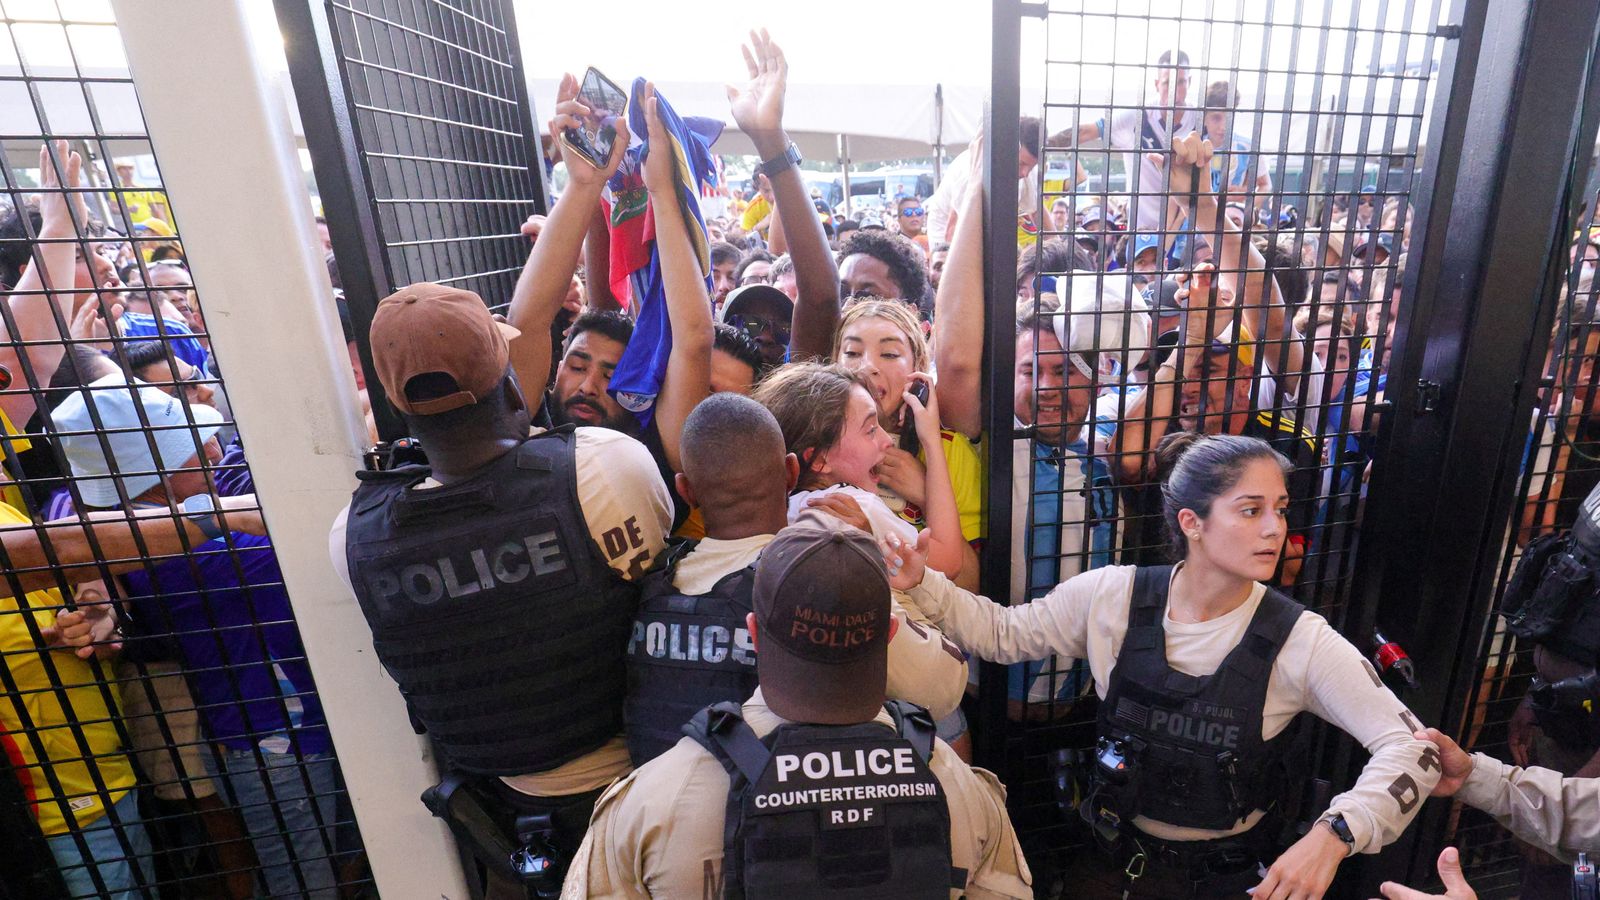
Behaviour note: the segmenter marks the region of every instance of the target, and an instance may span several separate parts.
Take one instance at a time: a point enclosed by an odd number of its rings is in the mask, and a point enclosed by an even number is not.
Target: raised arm
[[[713,340],[709,293],[688,230],[691,226],[683,214],[678,195],[677,158],[659,116],[653,85],[647,85],[645,104],[649,144],[643,174],[656,224],[656,238],[673,342],[663,383],[656,405],[656,422],[667,462],[675,472],[680,470],[679,447],[683,425],[692,409],[710,393],[710,362]]]
[[[789,166],[770,176],[774,201],[794,267],[798,292],[791,327],[790,360],[828,357],[840,316],[840,290],[837,265],[797,167]],[[729,86],[730,109],[737,125],[752,141],[762,161],[780,158],[791,143],[782,123],[788,65],[782,51],[764,30],[751,33],[751,44],[743,50],[751,82],[742,89]]]
[[[39,152],[42,192],[40,198],[41,223],[33,259],[14,289],[15,295],[7,298],[16,332],[12,341],[0,340],[0,364],[12,372],[20,387],[28,370],[21,365],[16,341],[38,342],[23,350],[38,388],[48,383],[65,354],[63,325],[73,319],[73,303],[77,294],[75,257],[81,246],[72,242],[88,215],[83,193],[69,192],[81,187],[82,160],[77,152],[67,152],[67,141],[55,141],[53,159],[50,144],[42,145]],[[32,416],[36,408],[33,394],[27,390],[0,394],[0,407],[19,428]],[[58,177],[57,163],[66,177]],[[6,329],[0,326],[0,339]],[[94,265],[85,264],[92,273]]]
[[[1155,449],[1167,432],[1177,409],[1180,377],[1201,377],[1201,360],[1213,337],[1227,320],[1218,311],[1229,298],[1228,292],[1211,290],[1214,270],[1210,264],[1201,264],[1179,295],[1185,304],[1184,333],[1181,343],[1157,369],[1148,388],[1130,402],[1112,440],[1112,452],[1119,481],[1125,484],[1141,484],[1153,477],[1155,470]]]
[[[982,174],[983,138],[981,134],[975,137],[968,155],[973,167],[965,197],[960,199],[954,235],[936,296],[933,330],[935,363],[939,378],[941,413],[944,426],[976,440],[984,428],[981,386],[985,307]]]
[[[118,573],[140,569],[147,558],[181,554],[209,540],[198,524],[183,515],[175,518],[169,508],[152,508],[126,513],[122,511],[91,513],[88,524],[76,518],[65,518],[38,525],[19,525],[0,528],[0,544],[4,553],[4,565],[12,571],[0,583],[0,592],[11,593],[19,583],[24,591],[59,587],[58,578],[71,583],[99,578],[103,571]],[[213,517],[218,527],[249,534],[266,535],[265,526],[254,494],[217,498],[218,513]],[[82,567],[81,577],[59,572],[54,567]]]
[[[610,283],[610,238],[606,213],[602,205],[596,202],[584,243],[584,254],[586,306],[595,310],[622,310],[622,302],[612,294]]]
[[[1240,301],[1245,322],[1272,366],[1274,376],[1280,379],[1287,393],[1298,395],[1307,356],[1304,337],[1295,330],[1275,279],[1267,273],[1265,259],[1243,230],[1219,212],[1217,198],[1209,192],[1200,192],[1196,203],[1195,222],[1197,233],[1217,242],[1218,282]],[[1211,154],[1210,144],[1193,133],[1174,142],[1173,160],[1179,165],[1195,165],[1202,171],[1208,170]],[[1321,398],[1307,398],[1308,403],[1318,402]]]
[[[569,183],[542,228],[517,283],[507,314],[507,321],[523,333],[511,343],[511,362],[525,397],[536,406],[546,387],[553,349],[549,332],[570,286],[580,252],[605,183],[619,165],[629,141],[624,115],[615,120],[617,132],[606,168],[599,170],[566,144],[561,135],[565,129],[579,127],[578,116],[589,112],[577,99],[578,83],[572,75],[564,75],[557,92],[556,114],[548,126],[569,172]]]

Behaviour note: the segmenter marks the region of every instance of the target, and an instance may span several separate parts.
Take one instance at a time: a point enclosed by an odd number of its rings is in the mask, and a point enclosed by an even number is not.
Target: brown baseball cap
[[[479,402],[504,379],[509,361],[509,341],[521,334],[517,329],[495,320],[480,297],[471,291],[426,282],[408,285],[380,301],[369,330],[374,369],[391,403],[404,414],[435,415]],[[453,379],[458,388],[456,392],[420,401],[408,400],[404,388],[413,377],[430,373],[442,373]]]
[[[763,696],[772,711],[787,720],[811,724],[853,724],[872,720],[884,704],[891,623],[890,585],[882,554],[871,536],[841,522],[809,521],[784,528],[763,551],[756,566],[752,600],[758,628],[758,673]]]

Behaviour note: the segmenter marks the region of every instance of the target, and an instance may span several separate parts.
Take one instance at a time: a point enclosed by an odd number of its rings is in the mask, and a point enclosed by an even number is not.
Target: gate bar
[[[112,0],[167,191],[182,212],[184,241],[249,459],[377,885],[386,897],[467,897],[449,830],[429,814],[418,798],[436,779],[430,751],[410,727],[402,699],[375,659],[366,620],[333,571],[328,552],[327,529],[352,492],[367,440],[328,279],[283,96],[258,64],[242,0],[166,0],[158,5],[132,0]],[[237,193],[216,186],[237,183],[239,172],[251,172],[250,228],[243,228]],[[196,72],[205,73],[206,91],[194,90]]]
[[[984,505],[988,526],[983,549],[980,586],[984,596],[1010,604],[1011,526],[1011,495],[1013,474],[1013,390],[1015,346],[1017,175],[1014,149],[1019,144],[1021,18],[1024,10],[1019,0],[995,0],[992,12],[991,94],[984,125],[987,157],[983,175],[986,194],[985,249],[985,296],[983,382],[989,471]],[[975,762],[1005,775],[1009,769],[1002,761],[1008,727],[1006,715],[1007,667],[986,661],[980,663],[979,718],[983,726],[973,729]],[[1038,166],[1046,165],[1042,147]]]
[[[1374,621],[1411,649],[1423,686],[1408,700],[1417,717],[1450,733],[1459,730],[1484,629],[1492,624],[1495,574],[1515,497],[1518,471],[1562,280],[1576,196],[1571,186],[1575,168],[1585,168],[1593,151],[1600,91],[1591,76],[1600,21],[1600,0],[1553,3],[1531,0],[1468,0],[1460,10],[1461,37],[1436,103],[1428,148],[1427,178],[1406,290],[1385,414],[1364,527],[1357,590],[1363,599],[1359,634],[1369,634]],[[1363,868],[1368,889],[1386,878],[1427,881],[1446,825],[1448,804],[1430,804],[1394,849]],[[1419,378],[1439,384],[1442,399],[1435,413],[1418,413]]]

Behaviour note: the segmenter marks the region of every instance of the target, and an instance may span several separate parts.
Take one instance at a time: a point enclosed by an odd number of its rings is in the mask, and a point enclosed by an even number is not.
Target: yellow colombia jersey
[[[22,477],[22,473],[11,473],[2,460],[10,454],[0,454],[0,501],[11,506],[15,511],[27,508],[17,482]],[[0,408],[0,428],[6,436],[10,438],[10,450],[12,454],[19,454],[31,449],[31,440],[17,437],[21,432],[14,425],[4,411]]]
[[[984,537],[982,514],[984,498],[984,464],[977,445],[960,433],[947,429],[941,431],[941,442],[960,519],[963,537],[968,543]],[[920,509],[907,505],[900,513],[900,517],[922,529],[927,526]],[[919,458],[925,461],[926,447],[919,454]]]
[[[0,700],[0,743],[44,835],[53,836],[68,832],[65,814],[69,808],[81,828],[104,816],[106,800],[114,804],[136,785],[132,767],[122,748],[104,690],[96,682],[91,665],[70,652],[40,650],[28,626],[28,615],[40,630],[52,624],[61,601],[57,590],[29,592],[21,606],[13,596],[0,599],[0,663],[6,666],[19,694]],[[29,520],[10,505],[0,504],[0,526],[27,524]],[[66,707],[55,690],[44,657],[46,653],[66,691]],[[74,721],[85,723],[80,727],[93,761],[89,762],[67,723]],[[91,766],[95,766],[111,796],[107,799],[98,794]],[[52,772],[63,793],[56,794],[46,767]]]
[[[771,211],[771,207],[764,196],[757,194],[743,213],[741,217],[741,228],[747,231],[752,230],[762,219],[766,218]]]

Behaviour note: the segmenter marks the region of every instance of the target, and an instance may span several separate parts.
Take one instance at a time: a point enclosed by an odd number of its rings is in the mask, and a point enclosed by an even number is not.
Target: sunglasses
[[[743,332],[751,338],[759,340],[762,334],[770,329],[773,335],[775,342],[781,345],[788,345],[790,338],[790,328],[789,324],[754,316],[735,314],[728,317],[728,324]]]
[[[900,210],[899,214],[903,217],[920,217],[925,215],[925,209],[922,207],[912,207]]]

